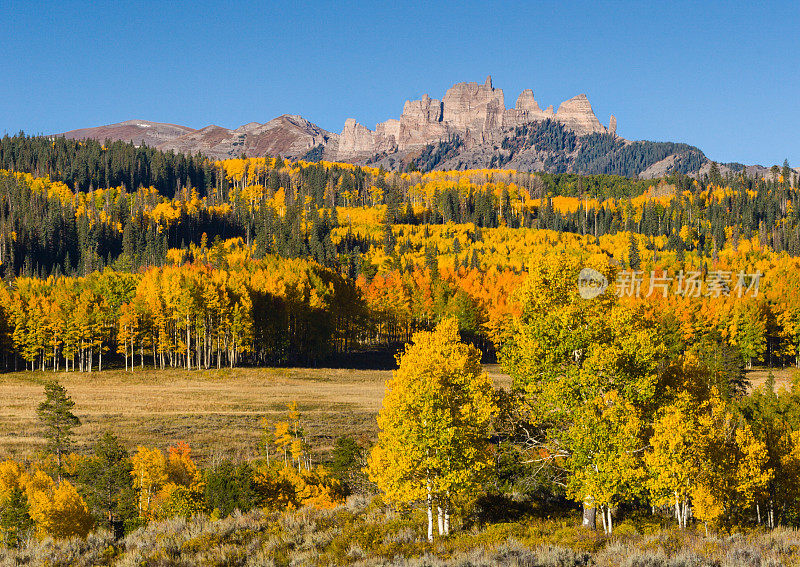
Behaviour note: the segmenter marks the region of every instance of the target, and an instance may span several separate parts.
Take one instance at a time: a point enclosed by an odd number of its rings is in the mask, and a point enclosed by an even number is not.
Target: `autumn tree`
[[[370,477],[391,501],[409,503],[424,501],[428,519],[428,539],[433,540],[433,507],[437,507],[440,535],[448,535],[450,515],[455,504],[476,489],[481,476],[491,464],[488,436],[491,419],[496,410],[492,384],[487,375],[481,373],[480,352],[474,347],[460,342],[457,322],[451,318],[439,324],[434,331],[415,333],[413,340],[398,357],[399,368],[387,383],[387,391],[378,418],[380,430],[378,441],[369,458],[368,471]]]
[[[76,489],[69,481],[63,481],[56,485],[51,483],[43,489],[38,489],[35,483],[29,483],[27,491],[30,504],[30,515],[33,519],[38,537],[68,538],[76,536],[85,538],[94,523],[85,502]]]
[[[646,421],[658,389],[658,365],[664,354],[657,327],[639,308],[622,305],[609,289],[586,299],[579,294],[579,275],[584,266],[590,266],[597,281],[614,282],[615,270],[602,258],[588,259],[586,264],[577,258],[559,254],[543,258],[532,269],[518,296],[522,306],[522,314],[514,319],[501,353],[501,363],[513,379],[513,388],[523,394],[524,440],[530,463],[551,471],[555,482],[563,484],[573,498],[584,503],[584,524],[593,525],[594,507],[601,506],[606,531],[611,531],[611,508],[635,494],[637,460],[646,443],[640,422]]]
[[[699,400],[685,392],[663,409],[661,417],[655,422],[651,446],[645,458],[648,468],[648,485],[655,504],[673,506],[679,526],[686,528],[690,514],[705,523],[707,532],[709,524],[716,525],[722,521],[731,522],[735,513],[754,504],[757,496],[766,489],[774,473],[769,467],[766,446],[754,437],[748,424],[731,412],[717,393],[713,391],[707,400]]]
[[[151,518],[154,514],[155,501],[159,492],[168,481],[167,462],[162,451],[158,449],[150,449],[140,445],[132,458],[132,467],[131,474],[134,486],[138,493],[138,510],[140,518],[147,519]]]

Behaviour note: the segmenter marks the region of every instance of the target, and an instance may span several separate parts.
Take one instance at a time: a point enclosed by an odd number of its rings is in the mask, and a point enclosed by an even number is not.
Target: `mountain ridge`
[[[471,82],[456,83],[438,100],[427,94],[416,100],[405,100],[400,118],[390,118],[370,129],[351,117],[346,120],[341,133],[330,132],[298,115],[283,114],[265,123],[253,122],[232,129],[211,125],[198,129],[173,124],[133,120],[92,128],[84,128],[59,134],[71,139],[122,140],[186,154],[201,153],[215,159],[238,157],[279,156],[292,159],[322,159],[383,167],[390,170],[415,169],[463,169],[493,167],[533,171],[588,173],[612,173],[629,176],[658,177],[677,171],[694,175],[708,170],[712,162],[695,146],[670,142],[632,141],[617,135],[617,119],[611,114],[606,126],[595,115],[586,94],[580,94],[562,102],[554,112],[552,104],[542,111],[531,89],[523,89],[512,108],[506,108],[504,90],[495,88],[490,75],[483,83]],[[721,165],[722,172],[731,168]],[[767,169],[755,166],[759,172]]]

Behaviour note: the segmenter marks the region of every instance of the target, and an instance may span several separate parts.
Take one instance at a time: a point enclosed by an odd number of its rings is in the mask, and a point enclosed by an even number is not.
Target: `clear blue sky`
[[[0,133],[51,133],[137,118],[201,127],[212,123],[231,128],[253,121],[264,122],[283,113],[299,114],[329,130],[340,132],[347,116],[373,128],[376,122],[400,115],[404,101],[426,93],[438,99],[456,81],[480,81],[491,73],[495,86],[504,90],[509,107],[523,88],[531,88],[543,108],[585,91],[602,123],[615,113],[620,136],[630,139],[684,141],[699,146],[711,159],[771,165],[787,158],[794,167],[800,163],[800,2],[662,3],[652,8],[649,2],[523,2],[384,3],[344,2],[223,3],[219,2],[110,2],[98,7],[86,2],[0,1]]]

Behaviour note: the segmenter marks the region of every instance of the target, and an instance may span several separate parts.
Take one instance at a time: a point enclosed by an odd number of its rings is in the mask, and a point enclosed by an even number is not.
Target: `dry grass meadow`
[[[775,382],[776,391],[782,388],[791,389],[793,380],[799,370],[792,367],[782,369],[778,368],[771,369]],[[759,387],[765,383],[770,373],[770,368],[756,367],[746,373],[752,388]]]
[[[130,449],[140,444],[164,448],[182,440],[187,441],[201,460],[211,461],[219,457],[248,458],[256,451],[262,416],[274,421],[284,417],[287,403],[297,400],[302,421],[313,450],[320,454],[328,450],[338,436],[372,437],[377,433],[376,418],[390,371],[370,370],[291,368],[243,368],[201,371],[170,370],[156,371],[148,368],[131,373],[120,370],[86,373],[19,372],[0,375],[0,460],[9,457],[19,459],[34,457],[43,445],[35,411],[43,396],[43,384],[54,377],[64,385],[75,402],[74,412],[83,422],[76,430],[76,451],[86,450],[93,440],[106,431],[116,433]],[[485,367],[498,385],[508,385],[508,377],[500,373],[495,365]]]
[[[76,450],[85,452],[94,439],[106,431],[116,433],[130,449],[140,444],[164,448],[183,440],[188,442],[201,460],[209,462],[221,457],[248,458],[255,453],[260,433],[260,421],[263,416],[273,421],[285,417],[287,403],[297,400],[302,416],[302,422],[313,450],[321,457],[339,436],[348,435],[365,440],[377,434],[376,418],[390,371],[317,368],[241,368],[201,371],[136,369],[133,373],[116,370],[88,373],[19,372],[0,375],[0,458],[34,458],[43,445],[35,410],[43,395],[43,383],[55,377],[64,385],[76,403],[74,411],[84,423],[76,431]],[[777,387],[790,388],[795,369],[773,369]],[[511,380],[494,365],[486,365],[485,369],[498,386],[508,387]],[[769,371],[759,367],[747,373],[753,387],[763,384]]]

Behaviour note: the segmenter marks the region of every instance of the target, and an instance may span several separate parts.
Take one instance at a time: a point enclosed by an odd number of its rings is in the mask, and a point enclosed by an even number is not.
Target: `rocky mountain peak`
[[[607,131],[596,117],[585,94],[581,94],[562,103],[556,113],[551,106],[542,111],[531,89],[524,89],[517,99],[514,108],[506,109],[503,90],[494,88],[491,76],[487,76],[484,83],[470,82],[457,83],[447,90],[442,100],[434,99],[425,93],[419,100],[406,100],[400,119],[391,119],[377,125],[374,132],[353,121],[348,120],[342,133],[337,152],[332,158],[346,160],[391,151],[407,151],[440,141],[452,135],[458,135],[467,146],[499,142],[506,131],[522,124],[550,119],[555,119],[580,135]]]
[[[534,96],[532,89],[525,89],[518,97],[514,108],[518,111],[523,111],[542,112]]]
[[[555,114],[554,119],[560,122],[577,134],[582,135],[594,133],[603,133],[607,131],[605,127],[601,124],[594,113],[588,100],[585,94],[580,94],[563,102],[562,102]]]
[[[483,82],[458,82],[448,89],[441,100],[426,93],[416,100],[406,100],[400,116],[378,123],[373,131],[351,117],[346,121],[341,134],[330,133],[300,116],[284,114],[265,123],[251,122],[232,130],[216,126],[208,126],[200,130],[174,125],[137,120],[65,133],[66,137],[122,140],[187,153],[200,151],[213,158],[273,155],[295,158],[304,157],[310,149],[323,145],[325,159],[351,161],[386,160],[388,168],[432,144],[458,137],[462,152],[495,152],[506,137],[514,135],[514,129],[521,125],[553,119],[579,135],[597,132],[616,132],[616,120],[612,115],[608,128],[599,123],[585,94],[581,94],[562,103],[554,113],[552,104],[543,111],[532,89],[525,89],[518,96],[512,108],[506,108],[503,89],[495,88],[490,74]]]

